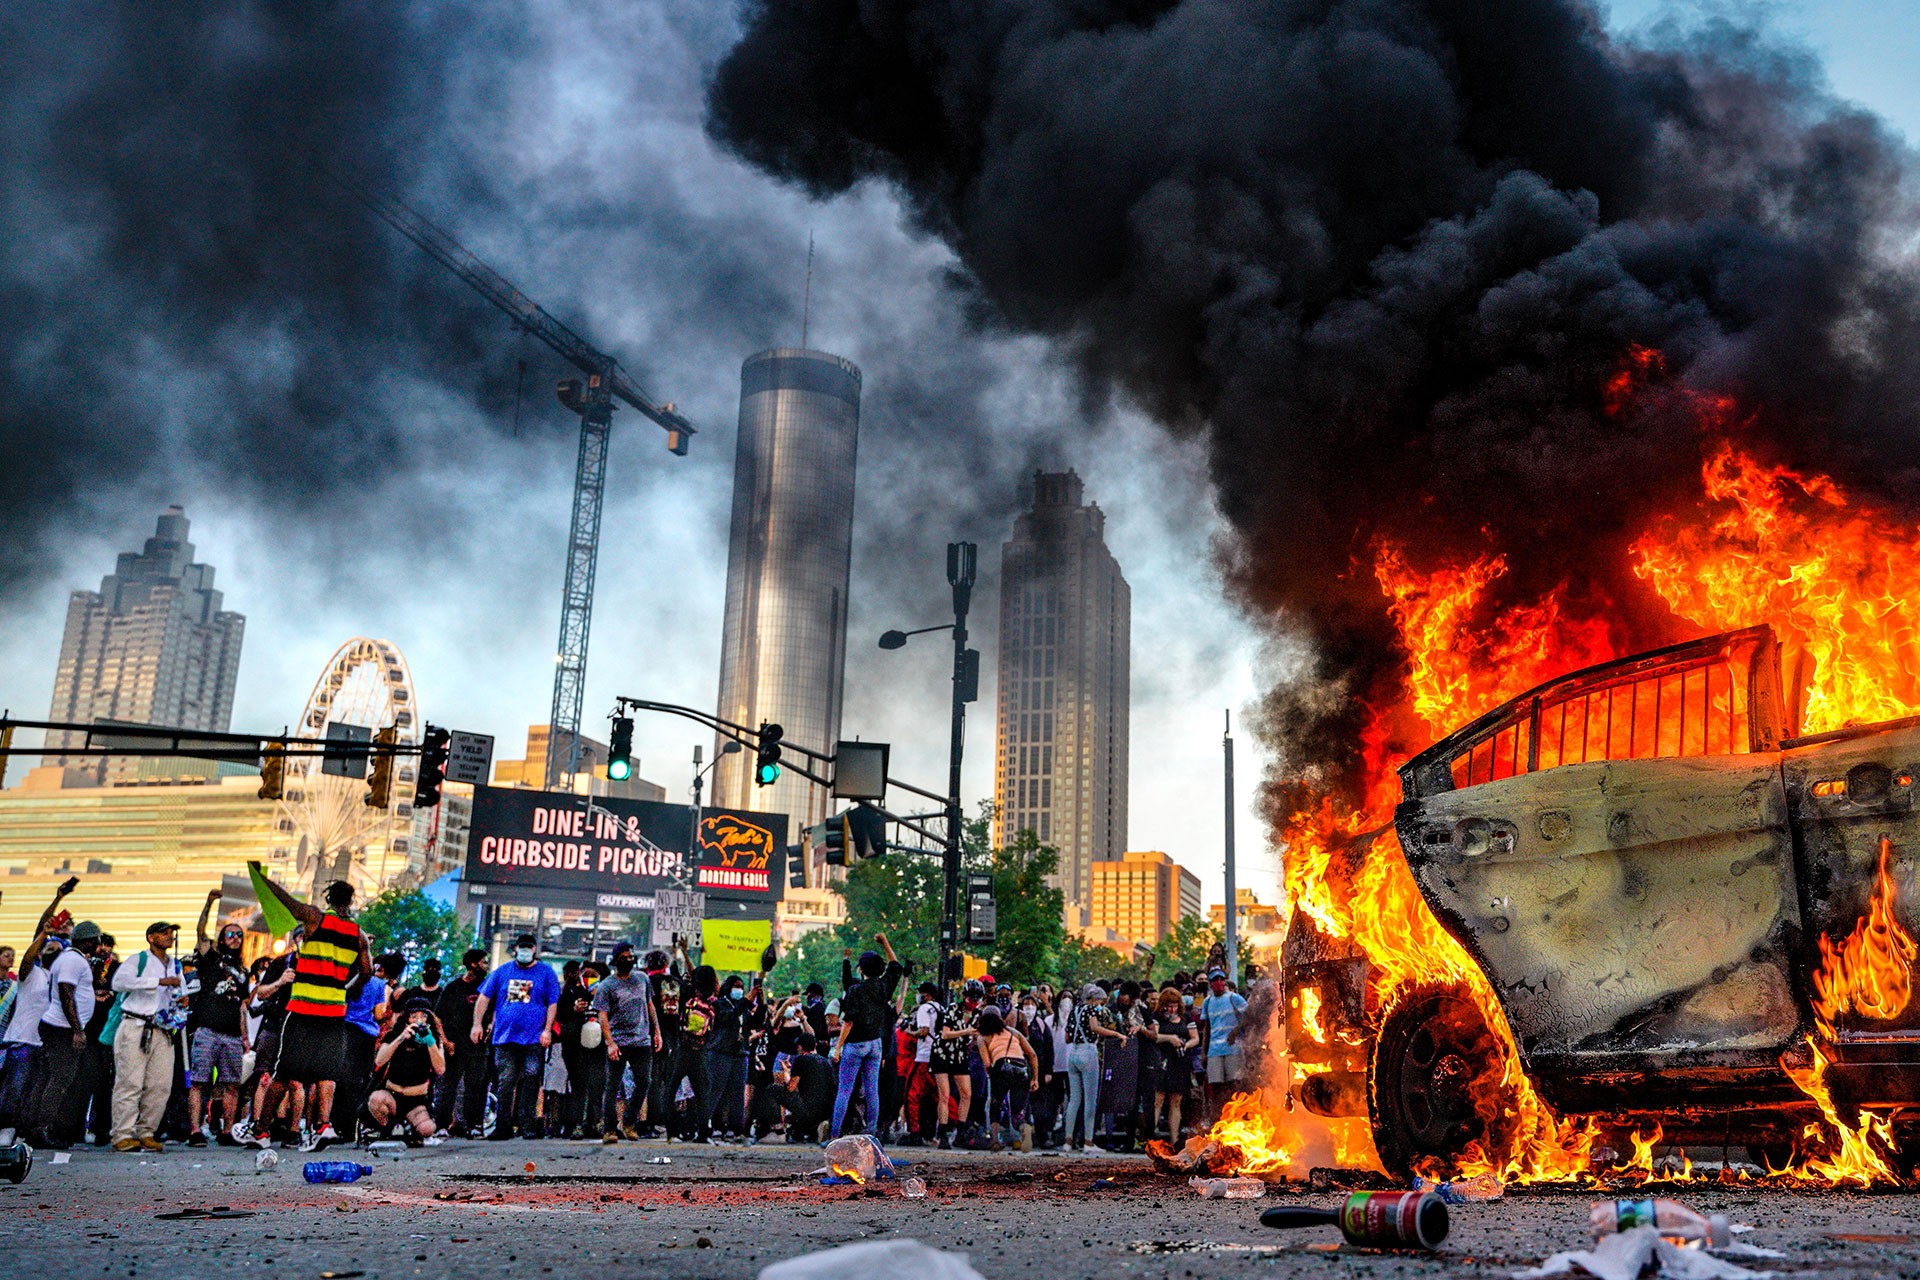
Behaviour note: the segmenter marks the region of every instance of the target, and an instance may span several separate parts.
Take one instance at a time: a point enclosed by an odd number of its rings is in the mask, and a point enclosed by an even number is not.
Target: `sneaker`
[[[115,1141],[112,1145],[114,1151],[121,1153],[130,1153],[143,1152],[145,1148],[141,1141],[135,1138],[129,1137]]]
[[[154,1153],[164,1152],[164,1145],[156,1136],[147,1136],[139,1140],[141,1147],[146,1151]]]
[[[215,1135],[215,1142],[221,1147],[237,1147],[241,1145],[240,1141],[231,1130],[224,1130]]]
[[[657,1126],[647,1125],[638,1128],[628,1127],[624,1132],[631,1138],[637,1140],[658,1138],[662,1136],[662,1132]]]
[[[191,1133],[186,1142],[187,1147],[198,1149],[205,1148],[210,1144],[205,1130],[196,1130]]]
[[[421,1140],[419,1145],[430,1147],[442,1145],[446,1141],[445,1134],[438,1132]]]
[[[618,1143],[619,1139],[619,1134],[614,1130],[609,1129],[602,1134],[601,1141],[603,1145],[613,1145]]]
[[[625,1125],[620,1128],[620,1134],[630,1140],[639,1140],[644,1137],[649,1137],[653,1136],[651,1129],[644,1132],[637,1129],[631,1125]]]

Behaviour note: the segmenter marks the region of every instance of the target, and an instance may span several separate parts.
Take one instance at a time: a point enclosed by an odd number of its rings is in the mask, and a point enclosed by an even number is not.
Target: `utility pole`
[[[1237,953],[1237,902],[1235,878],[1234,744],[1231,734],[1231,709],[1226,712],[1226,727],[1223,739],[1224,761],[1224,810],[1225,856],[1224,871],[1226,900],[1224,942],[1229,982],[1237,983],[1239,972]]]
[[[943,911],[940,932],[939,981],[944,989],[950,985],[950,964],[957,940],[959,886],[961,873],[962,831],[961,785],[966,704],[978,696],[979,654],[967,647],[966,621],[976,574],[977,547],[968,541],[948,545],[947,575],[952,591],[954,614],[949,788],[947,799],[947,839],[944,859]]]

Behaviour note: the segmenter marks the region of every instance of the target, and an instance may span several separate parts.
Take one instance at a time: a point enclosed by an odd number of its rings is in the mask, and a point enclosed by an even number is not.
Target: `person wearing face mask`
[[[617,1143],[624,1127],[630,1130],[639,1123],[639,1113],[650,1092],[655,1059],[663,1044],[652,982],[647,975],[637,972],[635,949],[631,943],[618,943],[612,955],[612,973],[594,987],[590,1003],[605,1046],[607,1069],[600,1119],[603,1143]]]
[[[85,1056],[85,1028],[94,1011],[96,1001],[94,975],[90,963],[101,933],[92,921],[84,921],[72,927],[70,943],[49,965],[50,1001],[38,1029],[42,1053],[39,1077],[26,1113],[31,1126],[29,1142],[36,1147],[64,1149],[68,1145],[62,1123],[67,1092],[77,1079]]]
[[[221,1124],[214,1132],[220,1146],[240,1145],[232,1130],[239,1117],[239,1089],[243,1076],[243,1060],[248,1048],[244,1012],[252,984],[242,958],[243,929],[231,921],[220,926],[216,937],[208,936],[208,918],[222,896],[221,888],[210,890],[196,926],[196,952],[193,962],[199,981],[199,992],[193,997],[189,1036],[190,1085],[188,1093],[189,1147],[204,1147],[209,1143],[207,1100],[211,1089],[221,1111]]]
[[[1245,1075],[1244,1060],[1238,1044],[1240,1019],[1247,1006],[1246,999],[1230,989],[1227,973],[1215,968],[1207,974],[1210,992],[1202,1003],[1200,1015],[1207,1025],[1206,1092],[1209,1115],[1217,1118],[1225,1101],[1238,1091]]]
[[[552,1045],[561,984],[553,969],[538,960],[536,939],[532,933],[522,933],[515,939],[512,961],[489,974],[478,994],[469,1042],[476,1047],[482,1042],[489,1012],[493,1014],[491,1034],[497,1095],[497,1119],[490,1140],[505,1140],[514,1136],[517,1128],[520,1137],[533,1140],[543,1136],[534,1112],[544,1073],[544,1051]]]
[[[421,996],[405,1001],[375,1050],[373,1061],[375,1086],[366,1099],[360,1121],[376,1137],[388,1136],[397,1122],[406,1126],[403,1135],[409,1146],[436,1145],[441,1141],[429,1104],[433,1084],[446,1070],[443,1033],[435,1021],[432,1002]]]
[[[462,955],[462,973],[446,984],[436,1001],[436,1014],[446,1033],[444,1048],[449,1057],[450,1067],[441,1084],[435,1109],[439,1129],[459,1137],[478,1136],[483,1124],[491,1068],[491,1053],[485,1044],[484,1024],[476,1024],[474,1013],[481,987],[484,985],[489,970],[489,957],[480,947],[469,949]],[[479,1043],[473,1041],[471,1032],[476,1025],[483,1025],[483,1039]]]
[[[721,985],[720,997],[715,1006],[712,1030],[707,1046],[708,1070],[712,1098],[711,1127],[716,1141],[733,1142],[744,1136],[745,1064],[745,1024],[748,1012],[744,981],[735,975]]]
[[[1060,1107],[1055,1080],[1055,1043],[1053,1018],[1035,992],[1023,995],[1018,1006],[1018,1026],[1034,1051],[1037,1065],[1029,1103],[1031,1118],[1031,1140],[1038,1146],[1052,1145],[1052,1135]]]

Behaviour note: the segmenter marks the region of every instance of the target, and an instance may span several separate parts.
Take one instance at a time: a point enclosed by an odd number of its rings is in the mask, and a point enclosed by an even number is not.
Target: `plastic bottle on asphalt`
[[[1703,1215],[1678,1201],[1660,1198],[1656,1199],[1624,1199],[1594,1203],[1590,1211],[1590,1231],[1596,1239],[1605,1235],[1648,1226],[1655,1227],[1662,1237],[1706,1241],[1710,1247],[1721,1247],[1729,1243],[1731,1234],[1728,1219],[1722,1214]]]
[[[383,1158],[399,1159],[404,1157],[406,1153],[406,1146],[404,1142],[393,1140],[382,1140],[369,1144],[368,1149],[370,1153]]]
[[[1260,1179],[1248,1177],[1198,1178],[1189,1178],[1189,1186],[1205,1198],[1244,1199],[1262,1198],[1266,1194],[1267,1184]]]
[[[862,1182],[872,1181],[876,1177],[892,1178],[894,1171],[891,1161],[873,1138],[866,1134],[851,1134],[832,1140],[824,1150],[828,1171],[843,1176],[850,1176]]]
[[[256,1172],[265,1172],[277,1167],[279,1160],[278,1152],[270,1148],[259,1151],[255,1158]]]
[[[901,1194],[907,1198],[921,1199],[926,1197],[926,1186],[925,1181],[917,1177],[907,1177],[901,1181],[900,1186]]]
[[[351,1183],[374,1172],[372,1167],[353,1162],[333,1161],[318,1161],[305,1164],[302,1174],[308,1183]]]

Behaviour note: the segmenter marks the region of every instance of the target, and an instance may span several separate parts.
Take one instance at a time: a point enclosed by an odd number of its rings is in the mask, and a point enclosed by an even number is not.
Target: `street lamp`
[[[980,653],[967,647],[966,621],[976,575],[977,549],[974,543],[959,542],[948,544],[947,575],[952,591],[954,622],[908,631],[890,630],[880,635],[879,647],[886,650],[902,649],[910,636],[951,629],[953,633],[953,654],[949,785],[946,803],[947,837],[943,860],[943,908],[939,944],[939,982],[944,986],[951,984],[950,966],[957,935],[957,915],[961,861],[961,778],[964,744],[965,706],[978,698]]]

